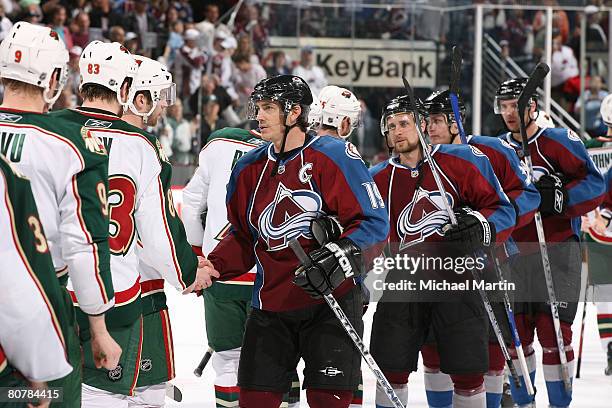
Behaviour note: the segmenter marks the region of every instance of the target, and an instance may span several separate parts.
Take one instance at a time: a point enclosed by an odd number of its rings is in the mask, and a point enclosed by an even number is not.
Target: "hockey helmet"
[[[332,95],[336,93],[339,88],[338,86],[332,85],[328,85],[321,89],[318,96],[320,102],[321,102],[322,106],[324,106]]]
[[[256,120],[257,116],[257,107],[256,102],[264,100],[271,100],[279,103],[284,114],[287,115],[293,106],[298,105],[302,107],[302,112],[298,121],[307,127],[308,121],[308,114],[310,106],[313,102],[313,96],[307,83],[301,77],[292,75],[281,75],[264,79],[256,85],[250,97],[247,112],[247,118],[251,120]]]
[[[68,74],[67,64],[69,59],[69,55],[64,43],[59,39],[58,34],[47,27],[32,24],[21,21],[14,25],[0,45],[0,76],[9,79],[29,84],[43,88],[43,97],[45,102],[51,105],[57,100],[67,80]],[[48,96],[50,81],[55,70],[59,70],[59,78],[58,85],[53,95]]]
[[[138,69],[129,92],[129,107],[132,112],[139,116],[143,116],[146,124],[147,117],[151,115],[160,101],[165,100],[167,106],[173,105],[176,99],[176,85],[173,81],[171,73],[167,70],[166,66],[152,59],[135,54],[134,58],[138,67]],[[134,104],[134,100],[138,91],[149,91],[152,99],[153,105],[149,111],[144,113],[138,111]]]
[[[348,138],[354,129],[358,127],[360,123],[361,107],[361,103],[352,92],[344,88],[336,87],[330,90],[326,94],[327,99],[322,105],[322,125],[330,126],[334,128],[339,129],[344,118],[348,117],[350,125],[350,130],[346,135],[342,135],[343,138]]]
[[[449,123],[455,120],[450,97],[450,90],[445,90],[443,91],[435,91],[423,102],[428,115],[435,114],[446,114]],[[459,95],[457,95],[460,115],[464,118],[466,110],[463,98]]]
[[[321,105],[319,100],[313,93],[313,102],[310,106],[308,117],[309,128],[312,130],[316,130],[320,126],[321,122],[321,113],[322,115]]]
[[[602,119],[604,122],[608,127],[612,127],[612,94],[608,94],[603,100],[600,107],[600,111]]]
[[[129,78],[133,80],[139,67],[130,53],[123,45],[117,42],[107,43],[99,41],[93,41],[86,46],[82,53],[79,62],[81,81],[79,88],[80,91],[85,84],[96,84],[107,88],[116,93],[118,102],[126,110],[130,102],[129,97],[124,101],[121,99],[120,90],[125,80]]]
[[[494,103],[494,110],[495,114],[501,114],[501,108],[500,101],[505,100],[518,99],[527,83],[528,78],[523,77],[507,80],[502,82],[496,92]],[[533,100],[537,102],[538,96],[537,91],[534,91],[534,94],[532,96]]]
[[[414,109],[409,97],[407,95],[404,95],[394,98],[390,101],[383,107],[383,111],[381,116],[380,127],[382,135],[386,137],[388,132],[387,123],[387,118],[394,115],[401,113],[413,113]],[[422,116],[424,113],[424,106],[422,102],[419,98],[415,98],[416,108]]]

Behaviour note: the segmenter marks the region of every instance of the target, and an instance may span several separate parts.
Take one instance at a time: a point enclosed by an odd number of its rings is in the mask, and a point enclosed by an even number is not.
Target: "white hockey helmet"
[[[339,87],[330,91],[330,95],[325,101],[322,105],[322,115],[321,124],[333,127],[339,129],[343,119],[348,116],[350,125],[350,129],[347,135],[340,135],[344,138],[348,138],[354,129],[359,126],[361,111],[361,103],[352,92],[344,88]]]
[[[603,122],[609,127],[612,127],[612,94],[608,94],[603,100],[600,107],[600,111]]]
[[[89,43],[82,52],[79,62],[79,67],[81,79],[79,90],[86,84],[96,84],[107,88],[116,93],[118,101],[124,109],[127,109],[129,102],[129,96],[125,101],[121,100],[120,89],[126,78],[134,78],[136,74],[138,67],[132,55],[124,46],[117,42],[110,43],[106,43],[96,40]]]
[[[43,97],[45,102],[52,106],[60,95],[68,77],[67,65],[69,57],[65,44],[59,39],[58,34],[47,27],[32,24],[21,21],[14,25],[0,45],[0,77],[5,78],[29,84],[43,88]],[[59,72],[58,85],[53,95],[47,95],[51,79],[56,68]]]
[[[331,96],[337,93],[340,88],[340,87],[333,85],[328,85],[321,89],[319,93],[318,98],[322,106],[323,106],[327,103]]]
[[[138,67],[138,69],[129,92],[129,109],[135,114],[144,118],[145,124],[148,118],[153,112],[160,101],[165,100],[168,107],[173,105],[176,99],[176,85],[173,81],[172,75],[165,66],[159,62],[143,56],[135,55],[134,58]],[[135,97],[138,91],[149,91],[152,101],[152,108],[147,112],[139,112],[134,104]]]
[[[322,108],[318,98],[313,93],[313,102],[310,106],[310,109],[308,115],[308,122],[310,130],[315,130],[321,125]]]

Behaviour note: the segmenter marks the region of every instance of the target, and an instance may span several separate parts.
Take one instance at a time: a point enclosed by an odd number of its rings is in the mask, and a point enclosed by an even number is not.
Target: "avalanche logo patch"
[[[480,151],[477,147],[470,145],[468,145],[472,151],[474,155],[484,157],[486,157],[485,154]]]
[[[345,147],[345,152],[348,157],[352,159],[358,160],[362,160],[362,158],[359,153],[355,145],[350,142],[346,142]]]
[[[538,181],[542,176],[550,174],[550,172],[548,168],[541,166],[533,166],[533,179],[535,179],[531,181]]]
[[[310,228],[311,221],[322,216],[322,199],[316,192],[309,190],[292,190],[279,183],[274,199],[262,212],[258,220],[258,225],[261,236],[267,243],[269,251],[277,251],[288,247],[288,242],[292,239],[302,236],[308,239],[312,239]]]
[[[89,119],[85,122],[84,127],[95,128],[109,128],[112,126],[112,122],[96,119]]]
[[[568,138],[573,141],[582,143],[582,141],[580,138],[573,130],[569,129],[568,130]]]
[[[443,236],[442,227],[449,221],[448,216],[445,210],[444,199],[439,191],[429,191],[419,187],[412,200],[402,211],[399,216],[397,224],[397,232],[401,239],[399,251],[418,243],[424,242],[426,238],[434,234]],[[447,193],[447,197],[450,199],[451,207],[453,206],[453,199],[451,195]]]

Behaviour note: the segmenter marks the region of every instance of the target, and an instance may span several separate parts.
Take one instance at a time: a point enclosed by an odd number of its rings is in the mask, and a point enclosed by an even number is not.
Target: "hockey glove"
[[[313,251],[309,255],[313,264],[307,267],[302,266],[296,270],[295,277],[293,282],[304,289],[313,298],[318,299],[325,295],[330,294],[348,278],[355,277],[360,274],[361,268],[361,250],[350,239],[344,238],[337,241],[328,243],[322,247]]]
[[[543,216],[555,215],[559,215],[563,213],[566,207],[568,200],[568,194],[563,184],[562,180],[557,174],[542,175],[539,180],[535,182],[535,186],[538,190],[541,196],[541,201],[539,209]]]
[[[321,247],[329,242],[337,241],[340,237],[343,229],[335,217],[325,216],[320,218],[314,219],[311,223],[311,232],[317,242]]]
[[[495,244],[495,228],[486,220],[482,214],[467,207],[463,207],[455,211],[457,221],[457,225],[448,224],[443,228],[445,241],[465,248],[466,252],[471,254],[484,247],[489,247]]]

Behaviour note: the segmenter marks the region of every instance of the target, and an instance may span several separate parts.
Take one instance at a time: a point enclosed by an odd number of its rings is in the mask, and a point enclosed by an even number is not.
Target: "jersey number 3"
[[[109,228],[109,247],[112,254],[117,255],[125,255],[131,246],[135,235],[135,221],[134,216],[136,197],[136,186],[133,180],[127,176],[123,175],[114,175],[109,178],[109,192],[108,196],[109,214],[110,221]]]

